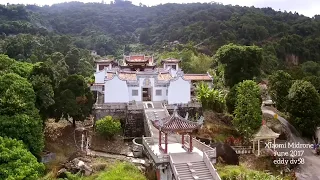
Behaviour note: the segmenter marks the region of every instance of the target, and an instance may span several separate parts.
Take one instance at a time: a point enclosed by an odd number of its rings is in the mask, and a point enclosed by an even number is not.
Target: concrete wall
[[[95,83],[104,83],[105,76],[106,74],[105,70],[103,70],[98,72],[97,72],[94,74],[95,78]]]
[[[170,81],[170,84],[168,90],[168,104],[174,104],[187,103],[191,101],[191,92],[190,94],[191,88],[191,82],[189,81],[184,80],[182,77],[178,77],[177,79]]]
[[[119,78],[116,74],[112,79],[105,82],[105,87],[104,102],[107,103],[128,103],[129,101],[129,92],[128,87],[126,81],[119,79]]]

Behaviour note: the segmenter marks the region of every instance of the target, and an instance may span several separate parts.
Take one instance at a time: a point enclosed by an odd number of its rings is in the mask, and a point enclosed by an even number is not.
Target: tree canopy
[[[218,49],[215,56],[219,62],[225,65],[224,68],[224,74],[225,82],[227,86],[232,87],[236,84],[245,80],[253,79],[260,76],[261,72],[260,66],[263,58],[262,55],[262,49],[256,46],[241,46],[233,44],[225,45]]]
[[[320,97],[314,86],[309,82],[301,80],[296,80],[293,84],[289,91],[288,98],[288,111],[290,114],[292,119],[292,123],[297,127],[299,127],[299,129],[305,136],[312,137],[316,128],[320,123],[319,113],[320,111]]]
[[[260,89],[256,83],[254,81],[250,80],[246,80],[238,84],[237,91],[237,95],[236,104],[234,112],[234,116],[233,123],[238,129],[245,137],[250,138],[253,134],[261,125],[262,120],[261,103]]]

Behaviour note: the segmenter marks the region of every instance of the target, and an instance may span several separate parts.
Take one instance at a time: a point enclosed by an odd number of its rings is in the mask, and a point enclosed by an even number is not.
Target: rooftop
[[[184,74],[184,77],[182,77],[186,80],[197,81],[211,81],[213,80],[211,76],[207,74]]]
[[[173,58],[168,58],[163,60],[160,62],[174,63],[179,63],[181,60]]]
[[[261,139],[278,138],[280,134],[276,133],[268,127],[265,123],[265,121],[263,121],[262,125],[259,130],[254,136],[255,139]]]
[[[182,117],[178,114],[176,109],[175,109],[172,115],[164,118],[162,119],[157,119],[154,121],[152,121],[153,125],[158,129],[159,129],[163,132],[191,132],[196,129],[200,127],[203,124],[198,124],[200,123],[190,121]]]
[[[98,63],[110,63],[114,61],[113,59],[98,59],[100,60],[96,60],[93,62]]]

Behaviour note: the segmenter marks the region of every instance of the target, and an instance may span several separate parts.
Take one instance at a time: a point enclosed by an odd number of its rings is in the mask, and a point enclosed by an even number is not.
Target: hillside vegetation
[[[72,37],[72,43],[80,48],[96,50],[101,55],[121,55],[123,50],[130,51],[126,44],[143,44],[142,50],[159,50],[169,42],[176,41],[183,43],[191,42],[203,44],[197,47],[204,52],[211,55],[221,46],[231,42],[242,45],[256,45],[264,47],[265,54],[268,58],[268,64],[273,63],[277,66],[279,60],[297,60],[301,62],[307,60],[318,61],[320,56],[318,50],[320,46],[320,17],[309,18],[297,13],[275,11],[270,8],[262,8],[231,6],[226,6],[218,4],[202,4],[198,3],[188,4],[168,4],[151,7],[142,6],[136,6],[121,0],[111,4],[70,2],[41,7],[30,5],[25,6],[17,5],[1,6],[1,16],[0,29],[2,37],[22,33],[37,35],[51,36],[52,34],[67,35]],[[1,49],[6,53],[6,48]]]

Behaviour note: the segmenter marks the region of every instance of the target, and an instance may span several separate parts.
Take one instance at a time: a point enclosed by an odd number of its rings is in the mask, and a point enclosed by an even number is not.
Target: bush
[[[218,172],[222,180],[249,180],[253,179],[262,180],[281,180],[284,178],[274,176],[267,173],[262,172],[248,169],[242,166],[226,166],[222,167],[218,167]]]
[[[99,134],[108,138],[110,138],[112,137],[121,130],[121,123],[117,120],[113,119],[111,116],[107,116],[102,119],[97,121],[96,126],[96,130]]]
[[[27,180],[38,179],[44,171],[45,167],[42,163],[38,163],[36,157],[31,154],[25,147],[22,141],[18,141],[18,140],[5,137],[4,138],[0,136],[0,162],[1,160],[0,167],[0,179],[13,180]]]
[[[145,176],[143,174],[137,167],[132,164],[124,162],[122,163],[118,163],[110,168],[107,172],[104,172],[99,175],[96,179],[97,180],[120,180],[118,179],[125,180],[147,180]]]
[[[220,113],[224,111],[225,107],[225,96],[223,92],[219,90],[209,88],[208,84],[204,83],[199,83],[201,84],[198,84],[196,89],[197,99],[202,103],[202,107],[205,109],[209,109]]]

